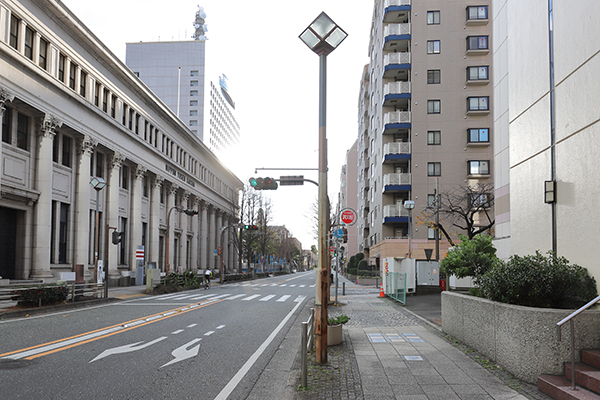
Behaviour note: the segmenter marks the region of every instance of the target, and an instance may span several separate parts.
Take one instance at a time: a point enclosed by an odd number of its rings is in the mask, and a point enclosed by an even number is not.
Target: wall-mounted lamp
[[[545,190],[544,195],[544,199],[545,203],[549,204],[557,202],[556,201],[556,181],[545,181],[544,184],[544,188]]]

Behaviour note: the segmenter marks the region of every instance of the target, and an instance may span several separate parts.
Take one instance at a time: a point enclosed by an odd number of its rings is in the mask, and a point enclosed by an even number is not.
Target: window
[[[80,95],[84,97],[86,97],[87,77],[87,73],[82,70],[80,72]]]
[[[468,161],[468,175],[489,175],[489,160],[485,161],[478,160],[476,161]]]
[[[95,106],[99,106],[100,89],[100,85],[101,86],[99,82],[95,82],[94,101]]]
[[[23,114],[19,114],[17,121],[17,147],[18,147],[24,150],[28,150],[28,142],[29,134],[28,136],[29,126],[29,118]]]
[[[471,193],[471,198],[472,206],[476,208],[488,208],[490,207],[489,194],[485,193],[473,193],[472,195]]]
[[[427,113],[430,114],[439,114],[441,111],[441,100],[428,100],[427,105]]]
[[[441,71],[439,70],[428,70],[427,73],[427,83],[430,84],[439,84],[441,81]]]
[[[197,80],[194,80],[190,81],[190,86],[198,86],[198,82]]]
[[[436,239],[436,229],[432,227],[428,227],[428,239]],[[438,232],[438,238],[442,239],[441,238],[440,234]]]
[[[427,202],[428,207],[431,207],[435,206],[436,196],[435,194],[428,194],[428,204]]]
[[[122,125],[125,126],[127,125],[127,111],[129,107],[126,103],[123,103],[122,121]]]
[[[19,33],[20,25],[21,21],[15,16],[11,14],[10,28],[9,41],[9,45],[14,48],[18,50],[19,38]]]
[[[78,66],[75,63],[71,62],[70,64],[69,83],[69,87],[73,90],[75,90],[76,78],[76,74]]]
[[[126,247],[127,240],[126,242],[127,222],[127,218],[125,218],[121,217],[121,222],[120,226],[121,238],[122,239],[118,246],[119,246],[119,261],[118,263],[122,265],[127,264],[126,253]]]
[[[66,56],[60,52],[59,56],[58,71],[58,78],[61,82],[65,83],[65,72]]]
[[[142,183],[143,187],[143,196],[147,198],[148,196],[149,198],[149,188],[148,177],[144,175]]]
[[[484,96],[480,97],[469,97],[467,98],[468,104],[468,111],[489,111],[489,97],[487,96]]]
[[[11,137],[12,117],[12,109],[7,107],[6,107],[3,119],[2,120],[2,142],[9,143],[10,145],[11,141]]]
[[[31,60],[33,60],[33,54],[34,54],[33,50],[35,33],[30,27],[26,27],[25,33],[24,54],[25,56]]]
[[[198,100],[190,100],[190,104],[188,104],[192,107],[197,107],[198,105]]]
[[[489,143],[489,129],[487,128],[470,128],[472,129],[468,129],[468,142],[471,143]]]
[[[38,65],[45,70],[47,69],[47,59],[48,43],[45,39],[41,38],[40,37],[39,48],[39,56]]]
[[[440,145],[441,143],[441,131],[428,131],[427,138],[427,144],[430,145]]]
[[[52,201],[52,213],[51,217],[52,221],[51,240],[51,263],[67,264],[67,248],[68,226],[69,204]],[[58,257],[56,258],[55,248],[58,248]],[[56,242],[58,232],[58,244]],[[59,217],[57,221],[57,213]]]
[[[112,95],[111,100],[111,110],[110,114],[112,118],[114,118],[116,117],[116,113],[117,97],[114,95]]]
[[[198,114],[198,110],[190,110],[190,111],[189,115],[192,116],[197,116]]]
[[[128,190],[129,182],[129,167],[124,165],[123,164],[120,171],[121,173],[121,188],[127,190]]]
[[[195,97],[193,96],[198,96],[198,91],[196,90],[191,90],[190,92],[190,96]]]
[[[160,187],[160,191],[159,198],[160,204],[164,204],[165,202],[165,191],[164,186],[161,185]]]
[[[62,165],[63,165],[67,167],[71,167],[72,140],[70,137],[62,135],[62,161],[61,159]],[[56,142],[56,138],[55,136],[55,140]]]
[[[488,71],[489,67],[487,66],[474,66],[472,67],[468,67],[467,70],[467,80],[489,80],[489,76]]]
[[[430,25],[436,24],[440,24],[440,11],[428,11],[427,14],[427,24]]]
[[[101,153],[96,152],[95,155],[95,172],[96,170],[95,176],[98,177],[104,177],[104,155]]]
[[[433,40],[427,42],[427,53],[430,54],[439,54],[440,52],[440,40]]]
[[[441,176],[441,163],[439,162],[432,162],[428,163],[428,176]]]
[[[107,112],[108,110],[108,106],[109,90],[105,88],[103,91],[102,108],[104,112]]]
[[[190,72],[190,76],[198,76],[198,70],[191,70]]]
[[[133,130],[133,122],[135,118],[135,112],[134,110],[130,108],[129,111],[129,115],[128,128],[129,130]]]
[[[470,36],[466,38],[467,42],[467,50],[487,50],[488,48],[488,36]]]
[[[198,121],[196,120],[190,120],[189,122],[189,126],[196,126],[198,125]]]
[[[470,6],[468,7],[467,8],[467,20],[488,19],[488,6]]]

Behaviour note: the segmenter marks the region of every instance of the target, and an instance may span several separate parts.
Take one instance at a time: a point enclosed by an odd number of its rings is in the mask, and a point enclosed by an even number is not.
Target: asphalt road
[[[94,307],[0,322],[0,377],[2,398],[76,399],[91,398],[132,399],[243,399],[247,397],[305,303],[313,300],[315,279],[313,271],[258,280],[160,296],[150,296]]]

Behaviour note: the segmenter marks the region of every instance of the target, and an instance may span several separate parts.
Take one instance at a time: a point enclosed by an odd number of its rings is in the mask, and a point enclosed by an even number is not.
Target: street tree
[[[440,231],[453,247],[455,245],[451,235],[455,232],[459,234],[463,234],[470,240],[479,234],[490,232],[495,223],[494,214],[494,187],[492,183],[479,183],[475,185],[461,185],[450,190],[440,192],[437,199],[430,202],[417,218],[417,224],[425,225],[433,228],[438,227]],[[436,224],[436,213],[439,220],[439,224]]]

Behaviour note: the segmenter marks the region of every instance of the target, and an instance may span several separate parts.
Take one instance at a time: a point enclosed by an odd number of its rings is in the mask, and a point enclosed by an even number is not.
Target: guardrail
[[[308,353],[312,347],[314,333],[314,321],[315,323],[314,313],[315,309],[311,307],[311,314],[308,321],[302,322],[301,353],[301,386],[306,388],[307,384],[308,355]]]
[[[56,286],[64,286],[68,289],[67,298],[67,302],[74,302],[77,296],[83,296],[99,298],[104,297],[104,284],[98,283],[81,283],[69,282],[65,284]],[[49,285],[20,285],[15,287],[0,287],[0,301],[5,300],[18,301],[19,292],[39,288],[47,287]],[[37,305],[41,307],[42,298],[40,297]]]

